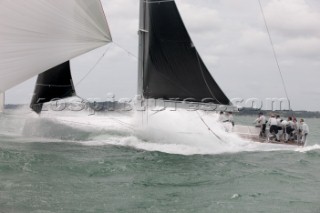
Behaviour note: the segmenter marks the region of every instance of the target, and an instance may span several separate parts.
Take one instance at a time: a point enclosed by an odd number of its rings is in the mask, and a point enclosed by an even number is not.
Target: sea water
[[[214,130],[223,141],[219,140],[207,130],[209,134],[199,134],[204,127],[201,121],[194,121],[194,127],[186,132],[179,130],[166,133],[159,129],[164,124],[150,122],[149,129],[137,131],[124,117],[109,117],[90,116],[78,118],[72,117],[63,117],[52,119],[41,119],[34,115],[14,113],[0,116],[0,212],[8,213],[31,212],[149,212],[288,212],[320,212],[320,145],[320,119],[306,119],[311,131],[307,147],[301,147],[254,143],[243,141],[236,137]],[[251,124],[255,117],[237,117],[236,122]],[[176,119],[174,115],[167,117],[163,115],[162,120]],[[209,123],[210,118],[203,115],[204,121]],[[168,129],[175,130],[175,122]],[[197,118],[191,116],[190,120]]]

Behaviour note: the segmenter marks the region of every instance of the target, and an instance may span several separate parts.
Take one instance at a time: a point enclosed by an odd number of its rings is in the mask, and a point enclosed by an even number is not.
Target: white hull
[[[279,144],[292,145],[301,146],[301,144],[299,144],[295,141],[289,141],[285,142],[284,139],[284,134],[280,134],[280,142],[274,141],[276,140],[271,139],[271,138],[267,128],[266,131],[266,133],[267,137],[260,137],[260,127],[249,126],[241,125],[235,125],[234,129],[233,127],[233,132],[238,135],[242,138],[253,142],[268,143]]]

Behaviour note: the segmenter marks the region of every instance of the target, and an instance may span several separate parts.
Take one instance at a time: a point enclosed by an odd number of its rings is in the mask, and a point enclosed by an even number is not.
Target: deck
[[[232,131],[242,138],[246,140],[253,141],[251,142],[269,143],[278,144],[287,145],[304,146],[300,144],[299,144],[295,141],[289,141],[285,142],[283,139],[283,137],[280,137],[280,142],[275,141],[274,139],[272,140],[268,140],[268,138],[264,138],[259,136],[260,132],[260,128],[259,127],[249,126],[239,125],[235,125]],[[268,131],[267,129],[266,131]]]

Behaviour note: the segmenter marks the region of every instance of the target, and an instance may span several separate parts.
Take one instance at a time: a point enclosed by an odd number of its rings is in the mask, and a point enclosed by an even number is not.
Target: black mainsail
[[[140,29],[140,48],[143,48],[139,55],[142,64],[139,66],[140,84],[138,89],[145,99],[183,100],[192,98],[192,102],[200,102],[207,100],[215,104],[230,105],[230,101],[215,81],[206,67],[195,48],[182,20],[176,5],[174,1],[147,0],[142,2],[141,8]]]
[[[43,104],[50,101],[69,97],[75,95],[75,91],[71,74],[70,69],[70,62],[68,61],[64,63],[50,69],[38,75],[38,76],[33,96],[31,101],[30,108],[37,113],[41,112]]]

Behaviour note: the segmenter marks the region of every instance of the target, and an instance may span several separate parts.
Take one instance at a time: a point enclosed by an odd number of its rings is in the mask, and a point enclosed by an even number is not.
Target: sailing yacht
[[[2,6],[0,10],[0,31],[4,38],[1,42],[3,56],[0,60],[0,91],[2,92],[33,76],[38,74],[33,97],[30,106],[34,112],[41,114],[43,105],[53,100],[61,99],[76,96],[76,89],[73,84],[69,61],[75,57],[112,42],[112,38],[100,0],[71,0],[67,1],[57,0],[31,0],[26,3],[18,4],[14,1],[1,1]],[[210,112],[218,111],[237,112],[238,110],[229,100],[212,76],[202,60],[188,33],[177,8],[175,1],[140,0],[139,48],[138,65],[138,86],[137,93],[144,109],[140,111],[143,124],[150,124],[150,117],[149,102],[159,100],[168,103],[172,103],[179,108],[187,109],[187,114],[192,114],[194,123],[188,126],[182,124],[189,122],[182,116],[176,118],[175,126],[181,126],[180,132],[189,133],[200,130],[194,126],[200,126],[215,137],[221,139],[207,119],[196,110],[188,111],[190,107],[200,106]],[[163,123],[162,117],[165,112],[157,113],[151,112],[154,120],[161,120],[162,126],[168,126],[168,123]]]
[[[54,100],[76,96],[76,90],[74,86],[70,69],[70,59],[112,42],[112,38],[100,0],[71,0],[67,1],[57,0],[31,0],[26,3],[11,1],[2,1],[0,11],[0,33],[5,36],[1,39],[2,55],[0,65],[0,91],[2,92],[38,74],[38,76],[30,106],[34,112],[40,115],[44,104]],[[232,104],[213,78],[200,57],[184,25],[175,2],[171,1],[147,0],[149,1],[140,0],[140,7],[139,46],[138,69],[138,95],[147,109],[142,114],[142,118],[149,121],[149,114],[148,104],[150,100],[162,100],[174,104],[180,108],[188,108],[192,103],[210,107],[211,111],[220,110],[233,112],[238,110]],[[204,119],[196,112],[188,113],[197,116],[195,117],[201,126]],[[182,118],[181,123],[187,123]],[[155,118],[164,113],[159,113]]]

